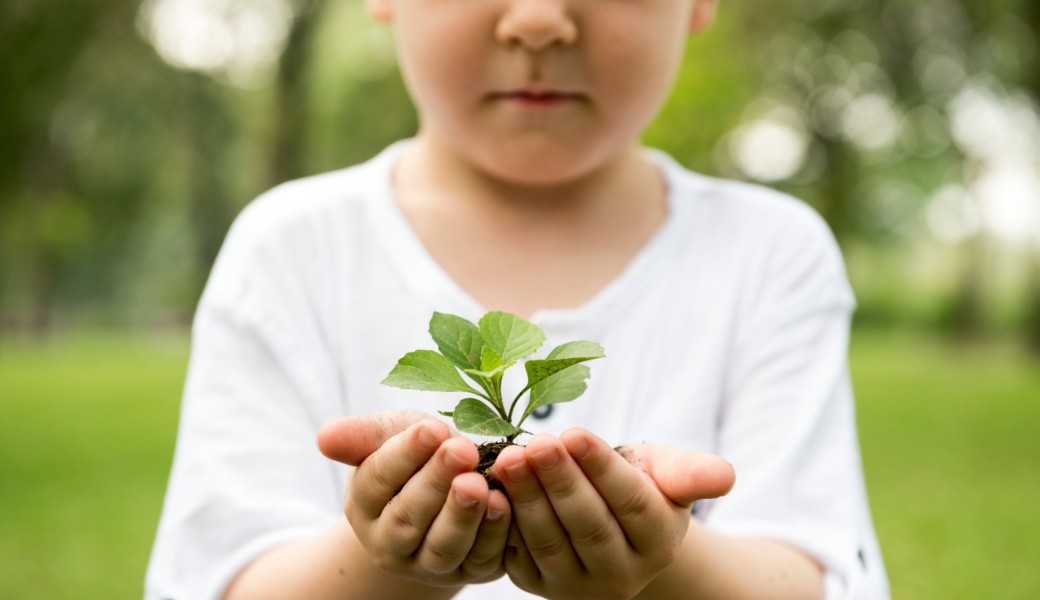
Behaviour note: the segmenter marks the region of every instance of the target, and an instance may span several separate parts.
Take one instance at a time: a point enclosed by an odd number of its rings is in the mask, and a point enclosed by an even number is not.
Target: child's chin
[[[486,156],[481,167],[491,176],[513,185],[536,187],[547,187],[564,185],[579,180],[595,168],[594,161],[581,161],[555,158],[550,156],[543,155],[528,157],[512,157],[502,160],[488,160]]]

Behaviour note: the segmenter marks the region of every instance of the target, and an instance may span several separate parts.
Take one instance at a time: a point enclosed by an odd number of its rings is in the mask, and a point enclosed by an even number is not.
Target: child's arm
[[[506,555],[507,573],[518,586],[548,598],[816,598],[822,595],[821,571],[810,558],[785,546],[768,541],[735,539],[710,532],[690,519],[689,508],[694,500],[724,495],[734,483],[733,468],[717,457],[656,446],[636,446],[619,455],[593,434],[574,429],[558,439],[537,435],[525,449],[515,448],[503,452],[495,465],[512,498],[515,524],[521,539],[513,539]]]
[[[230,588],[225,598],[406,598],[410,600],[452,597],[464,583],[494,580],[503,574],[502,557],[510,521],[509,503],[499,491],[489,491],[482,477],[472,471],[478,461],[475,446],[461,438],[452,438],[446,425],[407,412],[343,419],[329,424],[319,433],[319,447],[329,457],[358,467],[348,490],[346,502],[347,520],[320,537],[285,546],[262,556],[243,571]]]

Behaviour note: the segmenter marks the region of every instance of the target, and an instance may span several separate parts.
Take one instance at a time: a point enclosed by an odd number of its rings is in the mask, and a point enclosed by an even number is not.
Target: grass
[[[1040,598],[1040,578],[1034,566],[1040,554],[1040,469],[1040,369],[1037,362],[1004,345],[955,347],[927,337],[902,333],[857,332],[851,356],[858,399],[861,440],[875,520],[896,599]],[[179,396],[188,355],[185,338],[157,339],[104,334],[80,336],[45,345],[6,341],[0,353],[0,597],[33,600],[140,598],[143,576],[156,525],[173,448]]]
[[[1036,569],[1040,546],[1040,357],[1028,357],[1007,346],[955,346],[932,339],[886,334],[859,334],[851,354],[858,404],[861,443],[873,511],[895,598],[975,599],[982,598],[1040,598],[1040,572]]]
[[[180,392],[186,364],[186,340],[182,337],[165,343],[128,337],[84,336],[59,344],[30,345],[6,343],[0,351],[0,520],[0,597],[16,599],[108,599],[141,597],[143,576],[160,508],[173,448]]]

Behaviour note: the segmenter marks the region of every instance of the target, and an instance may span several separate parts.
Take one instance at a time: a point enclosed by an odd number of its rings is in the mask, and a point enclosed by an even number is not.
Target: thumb
[[[662,492],[674,503],[681,506],[687,506],[700,499],[716,498],[727,494],[733,487],[736,477],[732,465],[718,456],[701,452],[684,452],[671,447],[648,444],[641,444],[623,447],[620,452],[630,463],[646,472],[654,481]]]
[[[387,411],[370,415],[345,417],[326,422],[317,433],[317,446],[327,458],[353,466],[357,466],[393,436],[403,431],[413,424],[426,420],[432,420],[431,415],[410,411]],[[448,429],[444,424],[434,420],[432,426]]]

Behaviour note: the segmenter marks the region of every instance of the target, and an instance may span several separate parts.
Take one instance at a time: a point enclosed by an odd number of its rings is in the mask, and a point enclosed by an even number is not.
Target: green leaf
[[[501,365],[489,371],[485,371],[473,369],[464,369],[463,372],[482,387],[487,394],[486,398],[491,400],[492,404],[497,405],[501,404],[501,383],[504,371],[511,365]]]
[[[457,391],[480,394],[464,381],[452,362],[447,358],[431,350],[418,350],[409,353],[400,359],[388,376],[381,382],[385,385],[406,389],[449,392]]]
[[[572,341],[560,345],[553,349],[546,358],[549,359],[560,359],[581,358],[587,360],[606,357],[603,347],[598,343],[586,341]]]
[[[534,352],[540,347],[545,340],[545,336],[541,329],[529,322],[509,313],[494,311],[486,314],[479,320],[479,330],[485,344],[498,355],[504,364],[509,364]]]
[[[483,371],[490,371],[502,367],[504,364],[500,355],[494,350],[487,346],[481,347],[480,364],[479,369]]]
[[[545,360],[531,360],[524,364],[528,377],[528,388],[548,377],[573,365],[605,356],[602,346],[596,343],[585,341],[576,341],[563,344],[554,349]]]
[[[487,371],[474,369],[464,369],[463,372],[468,375],[475,378],[483,378],[491,381],[497,376],[501,376],[510,365],[499,365],[499,366]]]
[[[503,419],[486,404],[478,399],[466,398],[459,402],[454,411],[453,418],[455,426],[459,431],[488,436],[509,436],[517,434],[521,431]]]
[[[441,353],[461,369],[481,369],[481,351],[483,344],[479,329],[476,325],[463,318],[453,315],[434,312],[429,325],[429,332]]]
[[[571,401],[582,395],[587,387],[586,381],[590,374],[589,368],[584,365],[577,364],[566,368],[540,381],[531,387],[530,400],[519,423],[523,422],[535,409],[546,405]]]

